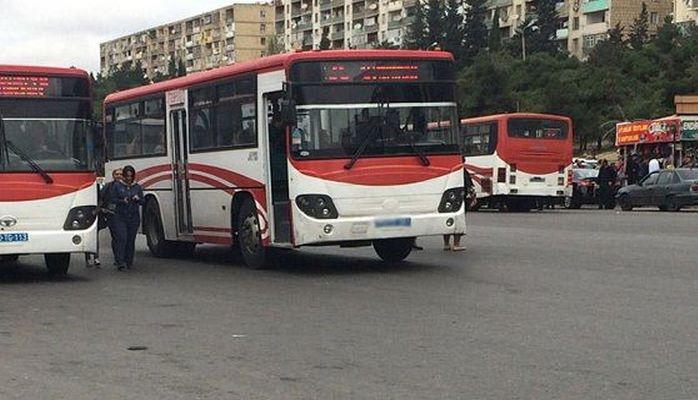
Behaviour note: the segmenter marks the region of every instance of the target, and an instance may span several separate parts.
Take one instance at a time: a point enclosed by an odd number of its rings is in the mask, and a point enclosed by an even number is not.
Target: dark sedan
[[[631,211],[633,207],[650,206],[655,206],[662,210],[677,211],[686,206],[698,205],[698,169],[676,169],[655,172],[646,176],[637,184],[624,187],[619,190],[616,196],[618,203],[624,211]]]

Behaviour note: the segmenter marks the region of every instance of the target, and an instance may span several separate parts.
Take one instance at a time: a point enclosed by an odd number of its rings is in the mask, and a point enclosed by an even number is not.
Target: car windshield
[[[93,171],[93,153],[94,147],[87,120],[77,119],[39,119],[5,118],[4,123],[4,140],[0,145],[0,152],[3,156],[0,170],[8,172],[25,172],[32,171],[32,166],[23,156],[27,156],[45,171],[67,171]]]
[[[599,173],[599,171],[594,169],[590,169],[582,168],[580,169],[573,169],[573,176],[575,180],[582,180],[592,178],[597,178]]]
[[[684,180],[698,180],[698,169],[679,169],[681,170],[676,170],[676,171],[683,181]]]
[[[455,130],[457,116],[455,103],[429,104],[411,103],[384,105],[374,104],[347,104],[339,106],[321,105],[312,105],[298,106],[298,126],[292,137],[292,149],[294,157],[304,159],[316,157],[351,157],[364,142],[368,142],[364,155],[375,155],[407,154],[413,152],[413,147],[417,147],[426,154],[458,152]]]

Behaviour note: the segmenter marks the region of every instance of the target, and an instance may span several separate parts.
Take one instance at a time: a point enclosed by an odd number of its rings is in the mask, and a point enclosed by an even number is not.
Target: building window
[[[657,12],[650,12],[650,23],[654,25],[658,25],[659,23],[659,16]]]
[[[265,33],[266,31],[266,24],[262,23],[261,25],[260,23],[260,31],[261,33]]]
[[[261,19],[265,19],[266,17],[266,12],[265,10],[261,10],[260,13],[260,17]]]
[[[579,30],[579,17],[574,17],[573,20],[573,30]]]
[[[267,38],[264,37],[260,38],[260,44],[263,46],[267,45],[266,44],[266,39]]]

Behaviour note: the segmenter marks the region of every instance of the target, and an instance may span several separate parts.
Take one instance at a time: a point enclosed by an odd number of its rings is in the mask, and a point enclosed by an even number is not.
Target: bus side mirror
[[[296,102],[292,100],[281,100],[281,114],[284,124],[288,126],[296,126],[297,124]]]

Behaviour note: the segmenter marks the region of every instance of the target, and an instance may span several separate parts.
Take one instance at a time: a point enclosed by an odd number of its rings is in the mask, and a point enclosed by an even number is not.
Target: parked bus
[[[151,252],[157,256],[191,253],[197,243],[234,244],[249,267],[265,266],[271,248],[330,245],[350,247],[372,244],[381,258],[392,263],[408,257],[416,236],[464,233],[463,170],[458,144],[453,55],[443,52],[351,50],[345,51],[303,52],[272,56],[112,94],[105,101],[105,123],[109,157],[107,172],[130,163],[139,171],[138,180],[147,192],[143,228]]]
[[[573,151],[573,128],[571,119],[563,116],[523,113],[514,113],[467,119],[461,120],[462,149],[466,160],[465,165],[473,179],[478,199],[478,204],[502,210],[523,211],[553,203],[563,203],[568,172],[571,168]]]
[[[97,246],[97,230],[96,217],[97,191],[93,155],[94,146],[91,119],[90,81],[87,72],[75,69],[11,66],[0,66],[0,262],[15,261],[22,255],[43,254],[49,273],[64,275],[69,269],[71,253],[95,253]]]

